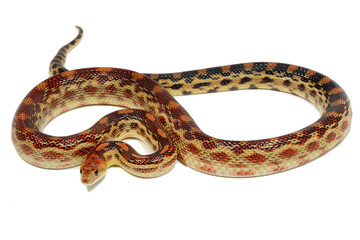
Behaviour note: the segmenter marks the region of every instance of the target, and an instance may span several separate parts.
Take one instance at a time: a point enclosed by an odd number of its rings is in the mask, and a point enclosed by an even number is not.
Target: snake
[[[145,178],[157,177],[168,173],[174,166],[178,159],[187,166],[203,173],[225,177],[254,177],[282,172],[306,164],[327,152],[343,140],[350,129],[352,112],[349,98],[343,89],[334,81],[322,74],[306,68],[289,64],[269,62],[258,62],[239,64],[166,74],[140,73],[125,69],[100,67],[69,70],[64,67],[67,54],[82,40],[83,30],[78,26],[78,34],[74,39],[60,49],[50,63],[50,77],[43,81],[30,91],[20,104],[13,119],[11,137],[16,150],[22,159],[35,166],[48,169],[62,169],[80,166],[81,182],[89,187],[105,177],[107,168],[114,166],[119,166],[132,175]],[[224,140],[213,137],[203,132],[188,113],[173,96],[241,90],[244,89],[262,89],[279,91],[295,95],[307,100],[321,110],[321,116],[318,120],[306,127],[294,132],[280,136],[264,139],[244,141]],[[66,112],[77,108],[92,105],[111,105],[125,108],[104,116],[88,129],[70,136],[52,136],[43,132],[45,126],[56,117]],[[152,147],[153,153],[145,155],[140,154],[124,140],[129,138],[134,138],[145,142]],[[236,103],[223,103],[234,104],[234,111],[241,112]]]

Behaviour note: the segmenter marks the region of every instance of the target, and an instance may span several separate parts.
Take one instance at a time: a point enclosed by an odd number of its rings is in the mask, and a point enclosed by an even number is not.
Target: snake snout
[[[84,184],[89,186],[94,184],[100,180],[100,179],[104,177],[105,174],[103,173],[101,173],[97,170],[88,170],[82,169],[80,170],[81,176],[81,182]]]
[[[86,185],[91,185],[91,182],[90,177],[91,176],[87,175],[82,174],[81,177],[81,182]]]

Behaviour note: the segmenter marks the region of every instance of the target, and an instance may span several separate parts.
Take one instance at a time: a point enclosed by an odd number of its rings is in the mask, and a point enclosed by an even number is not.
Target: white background
[[[358,117],[360,98],[359,89],[360,21],[359,8],[354,1],[279,0],[219,1],[90,1],[2,1],[0,6],[1,46],[1,95],[0,226],[0,239],[236,239],[359,239],[360,211],[359,182],[359,121]],[[289,63],[314,69],[336,80],[347,92],[352,102],[354,115],[351,132],[339,146],[314,162],[293,170],[271,176],[243,179],[232,179],[210,176],[195,171],[178,162],[173,170],[165,176],[154,179],[142,179],[131,176],[119,168],[110,168],[104,180],[95,189],[88,189],[80,183],[79,168],[64,170],[46,170],[30,166],[18,156],[12,145],[10,137],[11,121],[17,107],[28,92],[37,84],[48,77],[48,64],[59,48],[76,36],[75,24],[84,28],[84,40],[69,56],[67,63],[69,69],[88,67],[120,67],[140,72],[165,73],[253,61],[271,61]],[[317,109],[304,100],[282,93],[261,90],[177,97],[205,132],[216,137],[238,140],[265,138],[295,131],[315,121],[319,116]],[[65,135],[84,130],[114,108],[99,107],[77,110],[63,115],[49,124],[45,131],[50,134]]]

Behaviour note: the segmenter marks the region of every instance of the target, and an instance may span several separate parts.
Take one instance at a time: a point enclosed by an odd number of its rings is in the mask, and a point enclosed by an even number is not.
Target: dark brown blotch
[[[220,84],[220,85],[225,86],[231,83],[233,81],[229,79],[225,79],[221,81]]]
[[[300,84],[298,87],[299,90],[301,91],[305,91],[305,85],[304,84]]]
[[[264,77],[261,82],[262,83],[272,83],[274,80],[268,77]]]
[[[131,128],[134,129],[138,128],[138,124],[135,122],[134,122],[130,124]]]
[[[313,89],[310,93],[312,97],[315,97],[316,95],[316,91],[314,90]]]
[[[129,89],[125,89],[123,92],[124,96],[127,98],[131,98],[133,95],[131,90]]]
[[[170,88],[174,90],[176,90],[180,89],[183,85],[184,84],[175,84],[170,87]]]
[[[195,90],[196,89],[207,86],[211,85],[210,84],[210,82],[204,82],[196,84],[194,86]]]
[[[251,78],[249,77],[245,77],[240,80],[240,84],[244,84],[251,81]]]
[[[292,83],[288,80],[285,80],[283,83],[284,86],[289,87],[291,84]]]

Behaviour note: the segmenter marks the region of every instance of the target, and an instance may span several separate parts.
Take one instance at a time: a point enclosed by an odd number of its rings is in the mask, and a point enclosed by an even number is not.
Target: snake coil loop
[[[143,177],[154,177],[162,175],[171,170],[177,158],[192,168],[208,174],[231,177],[247,177],[265,175],[284,171],[305,164],[328,151],[339,143],[346,135],[350,128],[351,118],[351,109],[350,102],[344,90],[331,79],[315,71],[293,65],[267,62],[239,64],[170,74],[142,74],[127,70],[114,68],[89,68],[68,71],[64,66],[67,53],[80,42],[83,32],[78,26],[79,34],[73,41],[61,48],[50,64],[50,78],[37,85],[22,101],[14,117],[12,129],[12,139],[18,153],[26,161],[38,167],[58,169],[81,165],[82,183],[92,185],[104,176],[107,168],[114,165],[120,166],[132,174]],[[231,141],[214,138],[202,132],[188,113],[172,96],[237,90],[241,89],[269,89],[293,94],[306,99],[319,107],[323,112],[319,120],[303,129],[283,136],[260,140],[248,141]],[[108,114],[87,130],[67,137],[49,136],[41,131],[55,117],[65,112],[79,107],[98,104],[119,106],[131,108]],[[134,137],[150,143],[154,150],[153,154],[141,155],[121,140],[130,137]]]

